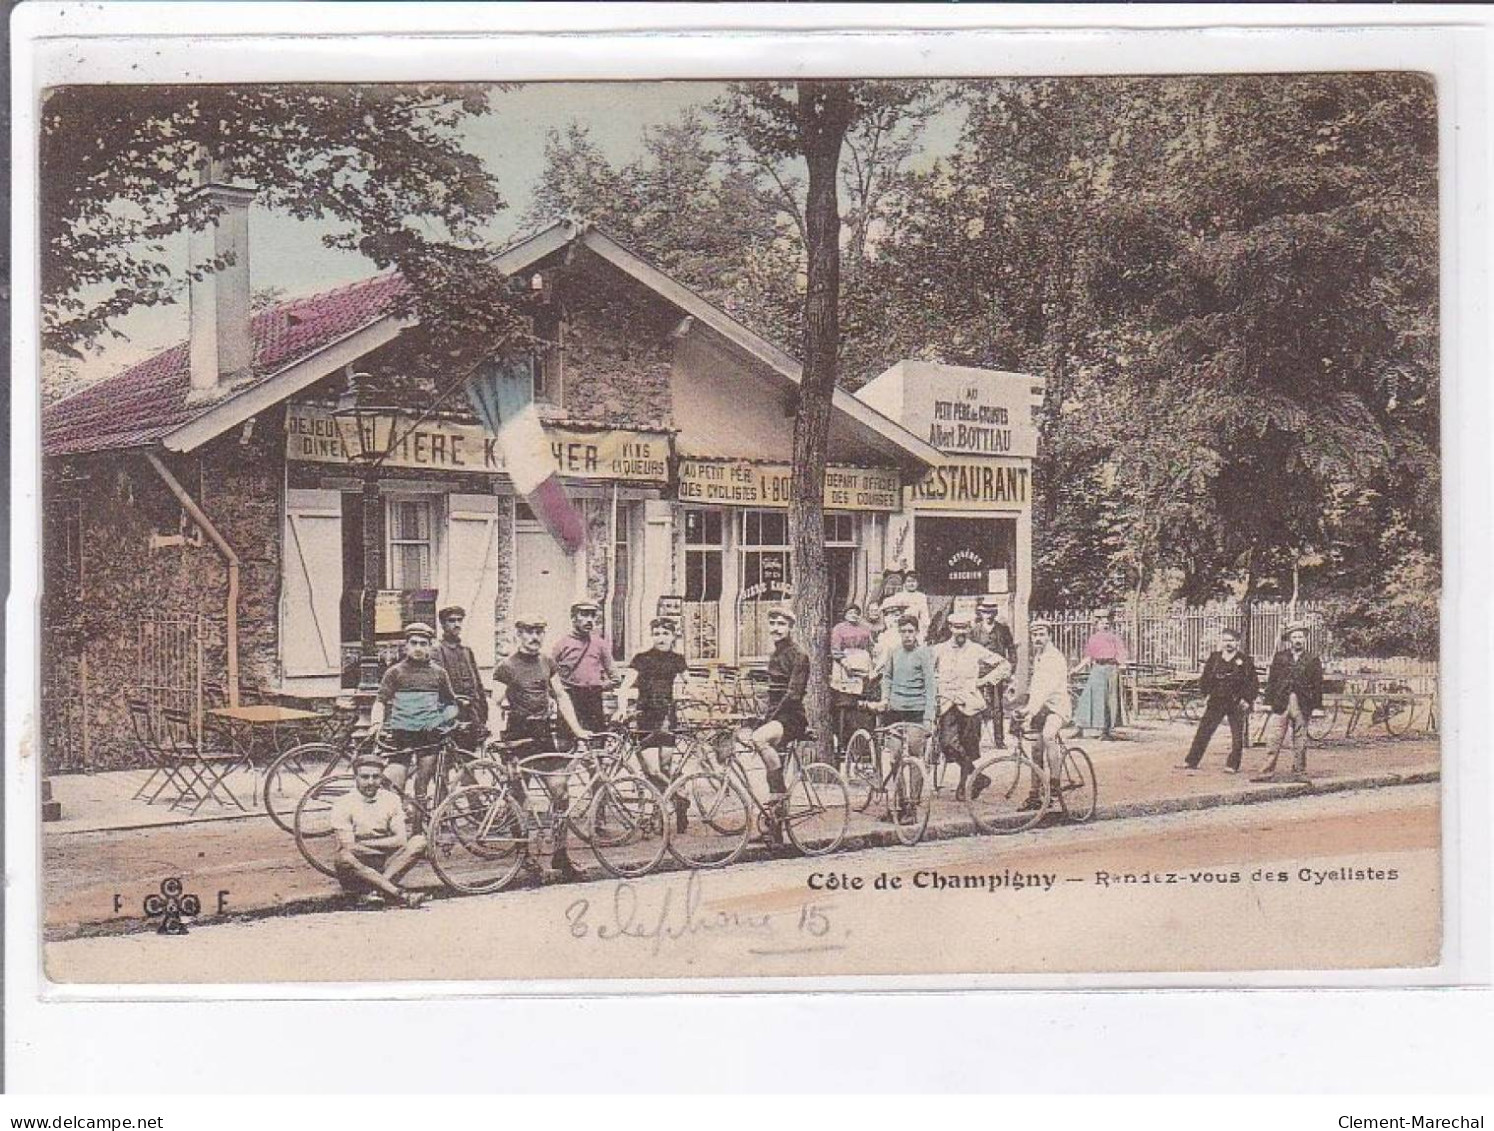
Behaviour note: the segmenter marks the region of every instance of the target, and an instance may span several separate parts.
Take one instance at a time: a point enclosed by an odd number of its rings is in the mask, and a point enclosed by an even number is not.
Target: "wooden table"
[[[254,704],[210,709],[207,714],[223,723],[233,750],[251,771],[255,771],[256,740],[268,731],[272,757],[282,752],[282,727],[289,727],[293,731],[303,723],[322,720],[324,716],[316,712],[268,704]]]

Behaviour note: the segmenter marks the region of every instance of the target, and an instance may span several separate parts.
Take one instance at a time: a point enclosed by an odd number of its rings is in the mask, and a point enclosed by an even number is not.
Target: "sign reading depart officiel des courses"
[[[557,468],[563,476],[584,479],[628,480],[665,484],[668,480],[668,436],[664,433],[617,429],[592,431],[546,425],[545,432]],[[384,467],[502,474],[506,467],[496,439],[480,425],[446,421],[426,421],[412,431],[413,418],[382,416],[376,419],[372,441],[377,450],[384,450],[393,434],[399,438]],[[351,464],[350,449],[358,447],[352,422],[335,418],[328,410],[312,406],[290,405],[287,409],[287,457],[292,460],[336,464]]]
[[[679,473],[679,501],[684,502],[762,507],[788,507],[792,482],[792,471],[789,465],[685,458],[681,461]],[[832,466],[826,469],[824,507],[834,509],[896,511],[901,508],[901,481],[898,472],[891,470]]]

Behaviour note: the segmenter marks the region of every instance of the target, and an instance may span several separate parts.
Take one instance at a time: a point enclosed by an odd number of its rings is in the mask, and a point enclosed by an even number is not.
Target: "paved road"
[[[336,892],[336,885],[303,863],[292,839],[262,815],[245,820],[215,821],[127,830],[47,834],[44,841],[45,925],[54,938],[83,932],[138,929],[141,902],[164,877],[179,876],[190,881],[208,916],[217,914],[221,896],[224,913],[261,911],[322,900]],[[1222,774],[1222,742],[1217,742],[1201,774],[1181,774],[1173,768],[1192,731],[1188,727],[1155,725],[1133,727],[1134,738],[1111,744],[1088,744],[1100,775],[1102,815],[1116,807],[1144,807],[1163,802],[1185,803],[1212,795],[1260,794],[1244,774],[1231,777]],[[1348,777],[1436,767],[1439,749],[1432,738],[1396,741],[1368,741],[1314,749],[1312,766],[1325,788]],[[932,820],[933,832],[962,835],[969,831],[968,815],[944,793]],[[854,818],[852,834],[883,832],[869,816]],[[412,883],[439,888],[434,875],[423,866],[412,877]],[[1264,755],[1250,751],[1247,767]],[[1046,843],[1049,830],[1037,834]]]
[[[417,911],[341,911],[197,927],[185,938],[139,934],[48,943],[47,968],[55,979],[144,981],[303,980],[790,976],[835,973],[882,974],[914,969],[930,973],[1338,968],[1434,964],[1440,947],[1439,787],[1426,785],[1319,796],[1053,830],[1042,837],[979,838],[740,866],[720,872],[655,875],[634,883],[594,882],[437,901]]]

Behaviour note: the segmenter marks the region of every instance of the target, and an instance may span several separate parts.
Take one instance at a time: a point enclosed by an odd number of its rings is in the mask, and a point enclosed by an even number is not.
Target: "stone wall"
[[[125,702],[155,680],[141,665],[142,624],[197,619],[202,645],[201,677],[204,684],[226,686],[227,563],[212,542],[192,523],[168,488],[140,452],[112,452],[45,463],[43,494],[44,525],[54,528],[44,539],[42,632],[51,644],[43,658],[44,720],[69,714],[77,705],[45,702],[47,695],[80,695],[86,720],[87,753],[81,749],[83,725],[67,744],[43,743],[54,763],[47,771],[84,766],[103,769],[143,764],[131,732]],[[259,421],[249,442],[241,445],[239,429],[192,455],[163,455],[164,463],[240,557],[239,646],[241,688],[252,693],[274,683],[280,575],[280,507],[283,431],[278,411]],[[63,583],[56,521],[69,505],[77,505],[81,518],[81,586],[75,590]],[[185,705],[196,698],[186,687],[177,701]],[[193,645],[184,658],[194,667]]]

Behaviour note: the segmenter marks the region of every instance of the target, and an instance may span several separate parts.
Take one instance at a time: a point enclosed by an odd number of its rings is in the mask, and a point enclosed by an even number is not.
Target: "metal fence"
[[[1217,644],[1219,633],[1226,627],[1245,633],[1245,617],[1237,603],[1224,602],[1201,606],[1142,607],[1139,619],[1132,608],[1119,607],[1114,610],[1115,628],[1126,644],[1132,662],[1167,667],[1180,672],[1197,671]],[[1265,660],[1274,652],[1287,625],[1295,620],[1308,626],[1309,649],[1329,662],[1334,655],[1333,640],[1325,625],[1324,608],[1312,602],[1299,602],[1293,609],[1288,603],[1256,603],[1251,610],[1248,636],[1249,649],[1257,659]],[[1053,638],[1072,664],[1081,658],[1085,642],[1094,629],[1093,609],[1034,612],[1033,618],[1051,622]]]
[[[192,615],[168,617],[144,617],[138,621],[137,646],[139,681],[135,690],[150,706],[153,718],[158,722],[160,709],[169,708],[187,712],[191,719],[194,737],[200,741],[204,706],[203,653],[204,648],[203,617]]]

